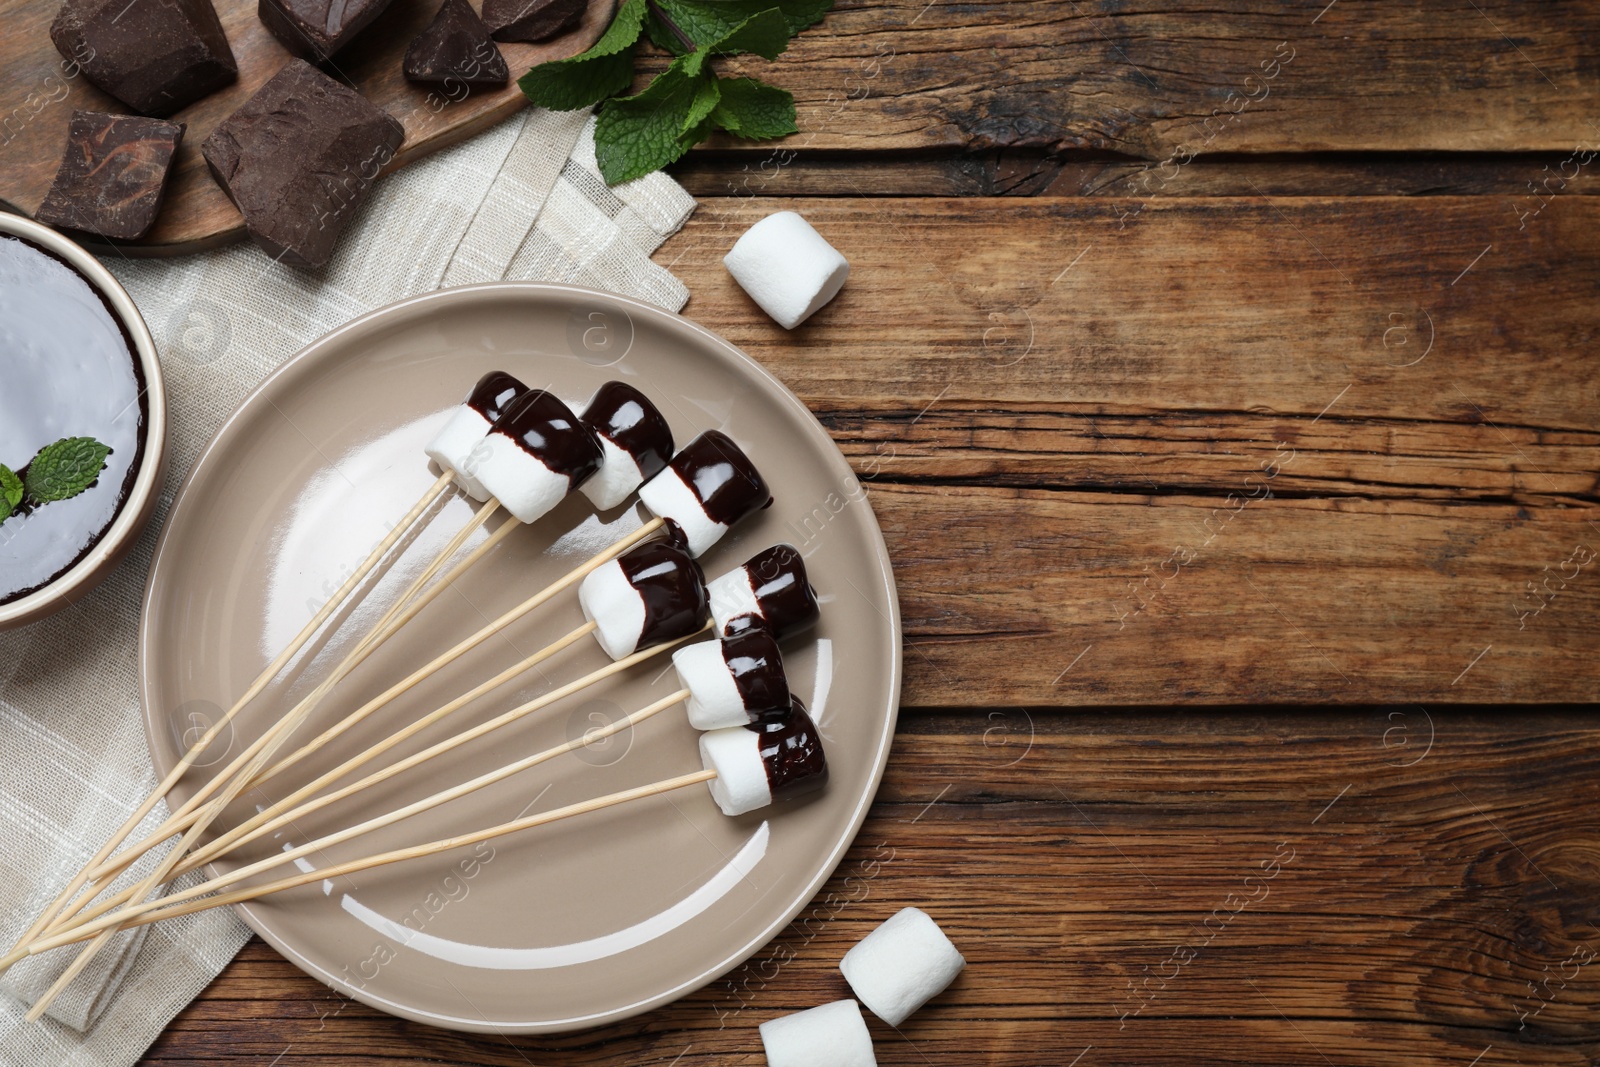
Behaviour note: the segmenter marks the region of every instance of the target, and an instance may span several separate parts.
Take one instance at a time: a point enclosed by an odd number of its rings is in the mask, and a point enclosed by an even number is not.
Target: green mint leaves
[[[792,36],[822,20],[834,0],[624,0],[610,27],[595,45],[578,56],[533,67],[518,84],[533,103],[555,110],[571,110],[601,103],[595,133],[597,162],[608,185],[640,177],[674,161],[717,129],[750,140],[767,140],[796,132],[794,99],[789,92],[752,78],[719,78],[708,62],[715,55],[754,54],[771,60],[785,51]],[[621,96],[632,83],[634,54],[642,35],[675,58],[638,95]]]
[[[9,468],[0,463],[0,522],[5,521],[21,502],[24,492],[22,480]]]
[[[20,477],[9,467],[0,464],[0,522],[6,521],[25,500],[30,506],[69,499],[80,494],[93,484],[105,467],[111,448],[90,437],[72,437],[59,440],[41,449],[25,467],[25,476]]]

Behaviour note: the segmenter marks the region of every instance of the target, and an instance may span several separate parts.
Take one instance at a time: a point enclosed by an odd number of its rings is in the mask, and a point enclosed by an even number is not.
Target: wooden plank
[[[1161,161],[1177,150],[1247,152],[1346,150],[1571,150],[1577,142],[1596,145],[1590,70],[1600,13],[1592,4],[1520,4],[1513,0],[1450,0],[1421,9],[1414,6],[1304,0],[1267,7],[1247,0],[1129,5],[1112,2],[1029,3],[1024,0],[982,0],[960,4],[925,0],[843,0],[823,26],[802,36],[777,63],[730,61],[729,71],[763,74],[795,92],[801,133],[784,147],[888,149],[1026,147],[1109,150]]]
[[[1208,1062],[1456,1065],[1473,1063],[1588,1064],[1600,1049],[1591,1021],[1600,1003],[1600,947],[1593,935],[1593,835],[1568,815],[1599,802],[1600,733],[1591,709],[1504,712],[1405,708],[1319,713],[1280,708],[1185,716],[1120,709],[1062,717],[981,710],[905,720],[879,801],[837,874],[811,908],[749,964],[678,1003],[625,1024],[557,1039],[472,1037],[406,1024],[332,994],[256,943],[168,1029],[144,1061],[150,1067],[206,1062],[359,1065],[397,1061],[499,1065],[760,1064],[759,1021],[849,994],[835,964],[852,943],[901,906],[922,906],[943,923],[970,963],[954,987],[895,1032],[873,1022],[879,1062],[887,1067],[933,1063],[1132,1065]]]
[[[61,4],[56,0],[2,0],[0,14],[7,31],[0,38],[0,66],[7,76],[0,80],[0,199],[31,215],[42,200],[60,162],[71,112],[77,108],[125,113],[129,108],[90,84],[75,63],[57,53],[48,28]],[[243,238],[242,218],[209,173],[198,147],[208,134],[286,63],[290,56],[259,20],[256,0],[216,0],[216,7],[239,68],[239,80],[178,112],[172,119],[187,125],[165,204],[153,230],[139,242],[120,247],[129,252],[176,254]],[[520,109],[527,102],[513,83],[498,91],[461,92],[409,83],[400,69],[405,50],[439,8],[433,0],[396,0],[380,19],[336,56],[326,71],[357,90],[404,124],[407,139],[389,169],[394,169],[484,129]],[[543,44],[508,43],[499,46],[513,70],[519,73],[535,63],[574,55],[594,41],[609,23],[615,0],[595,0],[578,29]]]
[[[714,200],[661,252],[694,293],[686,313],[720,330],[779,375],[823,418],[868,483],[895,558],[908,637],[907,702],[921,705],[1018,704],[1593,700],[1599,692],[1591,660],[1600,594],[1590,557],[1600,551],[1598,381],[1582,369],[1584,345],[1600,326],[1592,291],[1600,266],[1590,240],[1600,204],[1570,196],[1523,220],[1500,198],[1205,200]],[[779,206],[797,206],[853,260],[852,278],[837,301],[793,334],[768,322],[721,268],[720,256],[748,223]],[[827,509],[786,500],[795,541],[821,536]]]

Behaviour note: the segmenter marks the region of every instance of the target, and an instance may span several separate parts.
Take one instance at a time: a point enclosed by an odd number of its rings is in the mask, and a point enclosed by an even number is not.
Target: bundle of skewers
[[[766,482],[737,444],[719,431],[705,431],[676,453],[670,426],[650,400],[632,386],[613,380],[600,388],[579,417],[557,396],[497,371],[484,376],[424,451],[442,473],[329,600],[59,893],[0,962],[0,971],[34,955],[88,942],[28,1014],[36,1020],[114,935],[123,930],[449,850],[704,783],[724,815],[737,816],[824,787],[828,769],[818,730],[785,679],[780,643],[812,627],[820,612],[798,551],[774,545],[707,584],[699,560],[739,521],[772,503]],[[603,512],[637,497],[650,517],[639,527],[313,736],[293,744],[328,693],[497,544],[545,516],[575,488]],[[678,776],[444,838],[311,869],[305,857],[419,814],[626,730],[680,704],[699,731],[701,766]],[[395,808],[174,892],[162,889],[173,878],[217,861],[295,822],[495,732],[666,652],[670,654],[681,687],[613,723]],[[256,700],[445,494],[458,490],[480,506],[373,626],[306,696],[271,719],[265,729],[141,840],[127,840],[247,705]],[[403,724],[378,714],[408,691],[575,585],[584,624],[431,711]],[[384,760],[397,746],[592,635],[611,662],[407,756]],[[216,821],[243,792],[287,775],[308,756],[370,719],[373,743],[230,828]],[[137,860],[176,839],[146,876],[119,890],[112,883]],[[503,509],[510,516],[457,560],[472,535]],[[297,872],[263,881],[260,875],[296,863]]]

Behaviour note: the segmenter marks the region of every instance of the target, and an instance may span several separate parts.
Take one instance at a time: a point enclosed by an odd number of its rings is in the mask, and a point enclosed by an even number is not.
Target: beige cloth
[[[562,281],[630,295],[675,311],[688,299],[685,286],[648,256],[686,220],[695,203],[673,180],[659,173],[608,190],[595,168],[592,116],[530,109],[475,138],[423,160],[377,183],[370,204],[348,230],[331,264],[315,276],[283,267],[249,244],[166,261],[107,258],[151,327],[162,357],[171,427],[169,476],[156,517],[125,564],[82,603],[30,627],[0,635],[0,727],[7,742],[0,766],[0,939],[7,947],[156,784],[142,730],[137,688],[136,635],[144,580],[156,536],[177,486],[223,419],[264,376],[312,339],[373,308],[443,286],[507,278]],[[71,959],[67,949],[37,957],[7,974],[0,997],[0,1065],[118,1067],[134,1063],[171,1018],[203,989],[244,943],[248,932],[230,911],[216,909],[146,928],[102,952],[38,1025],[23,1022],[23,1011]],[[166,815],[160,807],[145,822],[152,828]]]

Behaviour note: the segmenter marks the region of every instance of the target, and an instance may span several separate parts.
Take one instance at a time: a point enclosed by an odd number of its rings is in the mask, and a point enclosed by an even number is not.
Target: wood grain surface
[[[750,964],[670,1007],[606,1029],[549,1039],[463,1036],[399,1021],[333,994],[255,941],[149,1050],[147,1065],[761,1065],[758,1022],[848,994],[836,962],[874,924],[907,904],[927,908],[970,960],[958,984],[896,1031],[872,1022],[880,1064],[1033,1067],[1174,1064],[1588,1065],[1600,1058],[1600,796],[1600,669],[1600,383],[1590,366],[1600,333],[1595,3],[1438,3],[947,3],[846,1],[763,75],[796,91],[802,132],[780,146],[715,142],[674,168],[702,207],[655,256],[689,284],[688,315],[729,337],[792,386],[829,428],[867,485],[895,561],[908,640],[902,725],[883,788],[855,846],[815,904]],[[728,277],[719,260],[750,222],[783,207],[800,209],[854,264],[839,299],[791,334],[771,325]],[[801,542],[829,521],[822,501],[792,532]]]

